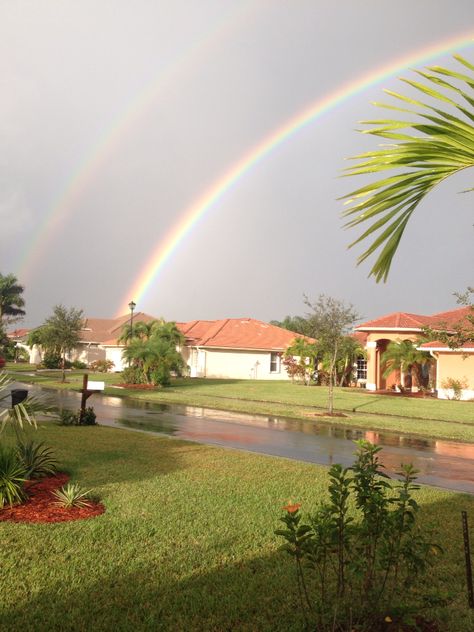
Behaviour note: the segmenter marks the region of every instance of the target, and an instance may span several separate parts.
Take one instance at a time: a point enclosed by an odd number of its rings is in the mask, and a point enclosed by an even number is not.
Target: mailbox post
[[[83,387],[81,391],[82,395],[81,399],[80,416],[80,421],[81,423],[86,410],[86,403],[88,398],[95,393],[103,391],[105,388],[105,382],[93,381],[89,381],[88,374],[84,374],[83,379]]]

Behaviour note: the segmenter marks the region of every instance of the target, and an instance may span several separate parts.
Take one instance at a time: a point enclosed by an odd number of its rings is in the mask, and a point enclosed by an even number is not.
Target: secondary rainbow
[[[218,47],[220,41],[227,38],[253,18],[253,14],[262,9],[254,0],[249,0],[234,8],[224,11],[199,38],[189,43],[185,49],[177,53],[175,57],[165,61],[158,71],[127,103],[125,107],[119,108],[93,144],[87,148],[81,159],[70,172],[66,181],[58,192],[41,221],[36,227],[31,237],[23,243],[22,248],[18,250],[16,266],[18,277],[24,282],[38,270],[38,261],[47,250],[49,243],[61,230],[65,221],[77,207],[80,199],[84,192],[112,155],[120,150],[120,142],[145,116],[163,90],[181,74],[188,72],[213,48]]]
[[[164,239],[160,240],[143,267],[138,277],[129,288],[121,303],[117,316],[127,313],[128,309],[127,305],[131,298],[139,304],[143,302],[145,295],[170,257],[200,219],[253,167],[288,139],[325,114],[353,96],[410,66],[425,63],[439,56],[466,48],[474,44],[474,31],[410,53],[386,65],[343,85],[338,89],[313,103],[288,121],[255,146],[232,166],[201,195],[182,215],[181,219]]]

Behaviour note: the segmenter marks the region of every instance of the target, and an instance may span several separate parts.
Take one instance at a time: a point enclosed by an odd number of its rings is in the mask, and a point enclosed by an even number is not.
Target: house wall
[[[442,384],[446,379],[451,378],[466,382],[466,388],[463,389],[461,399],[466,400],[474,399],[474,353],[470,353],[466,358],[462,353],[448,352],[436,352],[437,362],[437,385],[438,397],[444,399],[452,399],[455,392],[451,389],[443,388]]]
[[[278,371],[270,372],[271,351],[252,351],[199,349],[193,348],[190,357],[191,377],[227,378],[236,379],[284,380],[289,379],[286,371],[279,361]]]

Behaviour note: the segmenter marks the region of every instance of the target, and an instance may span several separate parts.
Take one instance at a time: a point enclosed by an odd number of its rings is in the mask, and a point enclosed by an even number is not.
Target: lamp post
[[[131,314],[130,317],[130,338],[133,338],[133,313],[136,306],[136,303],[132,300],[128,305]]]

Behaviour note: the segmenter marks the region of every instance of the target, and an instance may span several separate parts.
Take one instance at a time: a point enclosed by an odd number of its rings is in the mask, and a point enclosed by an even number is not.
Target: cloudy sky
[[[138,296],[131,294],[151,258],[168,241],[187,213],[257,146],[310,107],[354,81],[362,81],[405,58],[474,36],[473,0],[307,0],[84,0],[0,1],[0,273],[14,273],[26,287],[27,326],[39,325],[57,303],[80,308],[89,316],[111,317],[132,298],[138,303],[137,309],[172,320],[208,319],[245,316],[268,320],[304,312],[303,293],[315,298],[322,293],[353,303],[366,319],[394,311],[432,313],[456,306],[452,293],[473,284],[473,195],[457,193],[472,185],[472,172],[460,174],[426,198],[409,224],[387,283],[377,285],[368,275],[369,265],[355,266],[357,251],[346,249],[357,233],[343,229],[342,204],[337,198],[362,184],[358,180],[340,178],[346,158],[376,146],[377,140],[355,132],[361,119],[384,117],[385,112],[371,105],[372,100],[383,100],[382,88],[402,90],[398,76],[410,76],[410,69],[395,73],[339,102],[281,143],[234,181],[176,245],[147,288]],[[440,52],[425,62],[453,66],[451,53]],[[473,63],[474,43],[458,51]]]

